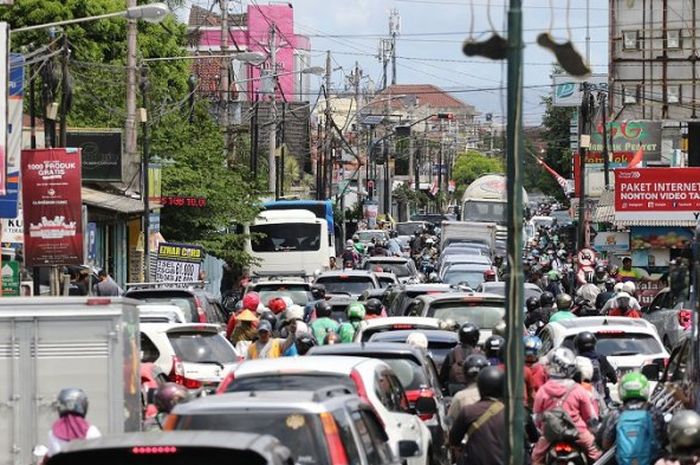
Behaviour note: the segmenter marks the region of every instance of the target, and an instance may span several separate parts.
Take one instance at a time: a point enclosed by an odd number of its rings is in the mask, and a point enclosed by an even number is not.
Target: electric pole
[[[229,33],[228,22],[228,0],[220,0],[219,4],[221,11],[221,56],[222,54],[220,69],[220,125],[222,126],[224,134],[224,143],[226,158],[228,161],[230,157],[229,124],[228,117],[229,91],[229,69],[228,46]]]
[[[139,155],[137,149],[137,128],[136,119],[137,97],[137,19],[129,19],[127,22],[127,62],[126,60],[127,72],[126,107],[125,136],[125,146],[127,166],[132,167],[138,162]],[[127,8],[137,7],[137,0],[127,0]],[[127,177],[132,170],[128,168]]]
[[[276,167],[276,137],[277,133],[276,128],[276,102],[277,80],[277,67],[276,56],[277,52],[276,35],[276,28],[274,25],[270,27],[269,40],[270,62],[270,74],[269,78],[271,82],[270,105],[270,120],[268,162],[268,189],[270,193],[274,193],[276,189],[277,172]]]
[[[400,18],[399,13],[397,9],[392,9],[390,13],[389,22],[389,29],[391,37],[390,47],[392,67],[392,77],[391,81],[392,85],[395,85],[397,80],[396,59],[396,39],[400,32]]]
[[[359,158],[361,151],[361,139],[360,135],[362,126],[360,120],[360,85],[363,73],[362,69],[359,66],[359,64],[356,60],[354,69],[350,77],[350,83],[352,86],[354,91],[355,111],[354,119],[355,119],[355,149]],[[358,186],[364,185],[362,178],[362,172],[361,168],[358,172]],[[363,160],[360,156],[359,161]],[[365,163],[367,163],[367,159],[365,159]]]
[[[391,39],[386,39],[382,38],[379,43],[378,58],[382,63],[383,68],[382,81],[382,85],[380,90],[386,89],[387,85],[388,66],[389,56],[391,49]]]
[[[331,78],[332,69],[331,66],[331,53],[329,49],[326,53],[325,88],[324,94],[325,94],[324,130],[323,153],[324,160],[322,166],[323,166],[322,187],[320,196],[320,200],[324,200],[330,196],[329,192],[331,185],[327,186],[328,172],[333,169],[330,163],[332,151],[331,144],[331,111],[330,100]]]

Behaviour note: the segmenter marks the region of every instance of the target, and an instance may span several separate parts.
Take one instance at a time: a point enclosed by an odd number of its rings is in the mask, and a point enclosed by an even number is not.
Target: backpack
[[[648,409],[644,408],[640,409],[628,410],[623,409],[620,414],[616,427],[616,460],[619,465],[649,465],[656,459],[659,452],[659,446],[656,436],[652,416]]]
[[[599,359],[597,358],[589,358],[593,367],[593,376],[591,382],[594,388],[599,395],[603,398],[605,397],[605,380],[602,375],[601,367]]]
[[[546,439],[551,444],[558,442],[574,442],[579,438],[579,433],[577,428],[567,411],[562,407],[576,386],[575,382],[566,392],[562,397],[558,399],[553,409],[551,409],[542,413],[543,425],[543,433]]]
[[[457,384],[465,384],[466,380],[464,374],[463,364],[465,359],[465,352],[464,348],[461,344],[457,344],[452,351],[453,357],[452,365],[450,366],[449,377],[449,382]]]

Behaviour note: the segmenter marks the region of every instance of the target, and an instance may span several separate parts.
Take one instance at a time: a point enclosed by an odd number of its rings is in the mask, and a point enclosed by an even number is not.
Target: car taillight
[[[208,322],[206,314],[202,305],[201,299],[199,297],[195,296],[195,302],[196,308],[198,313],[199,323],[206,323]]]
[[[692,312],[686,309],[682,309],[678,311],[677,317],[679,325],[685,330],[689,329],[692,323]]]
[[[573,449],[572,445],[565,443],[558,443],[554,445],[554,448],[555,452],[560,453],[569,453],[573,452],[574,449]]]
[[[322,412],[320,417],[329,451],[331,461],[331,465],[348,465],[348,457],[337,427],[335,420],[330,412]]]
[[[202,382],[198,380],[190,379],[185,376],[184,367],[183,363],[177,356],[173,356],[173,364],[171,372],[169,377],[170,381],[181,385],[189,389],[197,389],[202,386]]]
[[[357,394],[360,398],[368,403],[370,403],[364,383],[360,374],[358,371],[353,369],[350,374],[351,379],[355,385],[357,392]]]
[[[406,391],[406,396],[409,403],[413,406],[420,397],[434,398],[435,394],[433,390],[428,388],[421,388],[419,389]],[[419,418],[424,421],[432,420],[435,414],[424,414],[419,416]]]
[[[216,394],[220,394],[225,393],[228,387],[233,381],[235,378],[235,374],[234,372],[230,372],[221,382],[217,388],[216,390]]]
[[[160,454],[173,454],[178,452],[177,447],[173,446],[140,446],[132,448],[132,453],[137,455]]]

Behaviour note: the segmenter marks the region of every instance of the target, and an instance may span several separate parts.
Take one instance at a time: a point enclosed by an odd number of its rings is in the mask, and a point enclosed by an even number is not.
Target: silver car
[[[675,296],[668,287],[660,291],[648,307],[643,308],[643,318],[650,322],[655,326],[664,345],[670,350],[675,347],[688,336],[692,318],[692,308],[688,297],[683,296],[679,297]]]

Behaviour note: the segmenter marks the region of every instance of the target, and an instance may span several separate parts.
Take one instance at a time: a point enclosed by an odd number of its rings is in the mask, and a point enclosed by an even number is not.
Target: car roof
[[[649,333],[656,333],[655,326],[647,320],[639,318],[601,316],[592,316],[590,317],[581,317],[557,321],[548,323],[548,326],[555,328],[558,326],[562,328],[566,334],[572,334],[580,332],[583,330],[590,330],[593,332],[603,330],[608,330],[635,331]]]
[[[248,287],[253,287],[261,285],[275,285],[294,284],[299,285],[297,284],[311,285],[301,278],[288,277],[281,279],[273,279],[259,280],[255,281],[248,285]]]
[[[393,257],[377,256],[372,257],[368,257],[365,262],[374,263],[378,262],[387,263],[407,263],[408,259],[404,257]]]
[[[140,323],[140,331],[147,333],[160,333],[165,332],[169,333],[186,332],[219,333],[219,326],[214,324],[194,323]]]
[[[505,297],[497,294],[469,292],[453,292],[447,293],[417,296],[416,299],[424,300],[431,304],[437,301],[440,302],[444,301],[451,302],[457,301],[474,302],[492,302],[505,303]]]
[[[491,263],[458,263],[453,265],[450,265],[449,270],[456,270],[477,271],[483,271],[492,267]]]
[[[490,281],[481,283],[481,287],[487,289],[491,287],[496,288],[504,288],[506,283],[505,281]],[[542,292],[540,287],[535,284],[531,283],[524,283],[524,287],[528,289],[535,290]]]
[[[141,312],[183,312],[182,308],[176,305],[172,304],[152,304],[147,303],[138,305],[138,310]]]
[[[372,272],[367,270],[358,270],[352,269],[354,270],[339,270],[325,271],[318,275],[317,280],[321,278],[329,277],[348,276],[361,276],[372,277]]]
[[[367,362],[367,358],[353,357],[335,357],[322,360],[324,361],[313,360],[309,357],[296,357],[292,359],[285,357],[273,359],[251,360],[244,361],[234,369],[236,378],[265,374],[271,375],[286,374],[302,374],[309,373],[349,375],[356,366]]]
[[[411,333],[419,332],[425,335],[429,342],[458,342],[459,338],[456,332],[447,330],[431,329],[413,329],[409,330],[399,330],[388,332],[376,333],[371,336],[370,341],[371,343],[380,342],[387,342],[391,339],[407,338]]]
[[[172,296],[173,297],[183,296],[190,297],[195,297],[192,289],[174,287],[170,288],[156,287],[158,288],[135,288],[127,289],[123,296],[138,299],[141,297],[149,297],[147,296],[158,297],[161,295],[164,297]]]
[[[439,283],[424,283],[420,284],[408,284],[404,285],[400,288],[400,292],[417,292],[423,291],[427,292],[432,291],[446,291],[455,290],[455,288],[449,284]]]
[[[371,328],[404,324],[408,324],[426,326],[431,326],[439,329],[443,323],[438,318],[410,316],[411,317],[399,316],[395,317],[388,317],[376,318],[368,320],[363,320],[359,326],[365,330]]]
[[[309,352],[310,355],[330,355],[347,353],[351,354],[368,353],[367,357],[373,357],[369,354],[409,355],[419,360],[424,357],[424,352],[416,347],[405,343],[379,342],[367,342],[363,343],[348,343],[318,346],[313,347]]]

